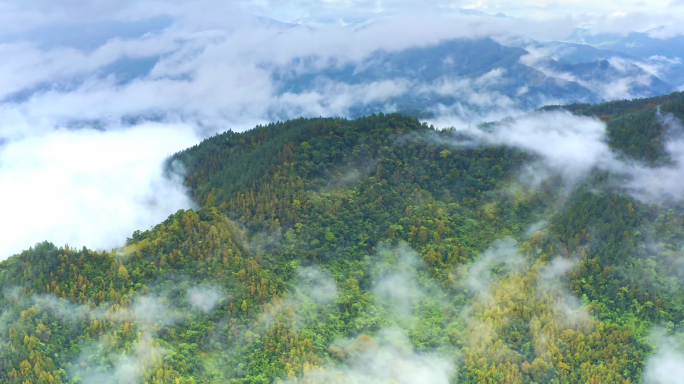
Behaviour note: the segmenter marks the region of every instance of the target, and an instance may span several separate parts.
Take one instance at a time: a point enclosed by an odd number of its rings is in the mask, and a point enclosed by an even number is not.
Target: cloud
[[[468,127],[461,130],[471,135],[473,139],[469,142],[455,141],[446,141],[446,143],[458,146],[487,145],[504,145],[526,150],[540,157],[543,167],[531,167],[530,171],[537,172],[530,181],[537,186],[542,179],[556,173],[562,177],[568,190],[578,183],[584,181],[592,170],[601,170],[610,172],[616,177],[611,180],[611,185],[619,191],[623,191],[642,201],[653,202],[664,200],[681,201],[684,197],[684,184],[680,177],[684,172],[684,127],[678,118],[670,114],[662,114],[658,111],[655,116],[656,120],[666,128],[665,150],[672,160],[670,164],[655,166],[649,166],[635,160],[627,159],[615,152],[609,147],[605,123],[594,117],[577,116],[565,111],[554,111],[529,114],[519,118],[500,122],[495,126],[486,130]]]
[[[426,14],[435,15],[454,14],[459,15],[464,13],[462,8],[469,9],[475,8],[492,13],[504,13],[520,19],[524,18],[530,20],[567,19],[587,25],[597,25],[609,30],[623,31],[629,25],[638,30],[646,29],[653,24],[657,26],[677,20],[676,15],[666,11],[668,6],[675,6],[678,1],[666,0],[652,0],[646,8],[639,2],[621,3],[619,7],[612,3],[585,0],[556,2],[540,1],[519,2],[507,0],[494,3],[486,1],[408,0],[358,0],[313,2],[301,0],[289,0],[237,1],[221,2],[213,0],[194,1],[180,0],[129,1],[63,1],[58,8],[46,0],[19,1],[9,0],[4,2],[0,32],[19,31],[45,26],[69,24],[84,24],[109,20],[132,21],[161,16],[185,19],[201,25],[225,25],[226,20],[232,22],[240,17],[239,11],[243,10],[258,15],[272,17],[279,20],[309,23],[328,23],[344,21],[360,23],[399,15]],[[479,17],[489,16],[480,12]]]
[[[20,304],[20,309],[32,306],[40,311],[52,313],[57,319],[76,325],[84,321],[92,324],[92,320],[100,320],[103,325],[108,324],[109,329],[118,329],[120,324],[124,324],[124,335],[128,332],[134,332],[137,338],[131,345],[127,344],[119,337],[111,337],[107,332],[97,340],[85,343],[81,347],[81,354],[70,362],[67,369],[69,377],[83,383],[114,384],[142,383],[143,379],[163,363],[163,358],[168,352],[164,342],[155,338],[160,329],[167,328],[184,320],[187,312],[170,304],[168,299],[160,296],[147,295],[133,296],[131,306],[122,306],[117,303],[103,303],[98,306],[83,305],[49,294],[23,296],[15,292],[9,292],[8,297]],[[212,311],[216,304],[217,289],[199,286],[190,288],[186,293],[190,305],[206,312]],[[4,314],[0,319],[0,327],[4,327]]]
[[[312,319],[316,319],[320,314],[323,307],[334,303],[338,292],[338,286],[328,271],[322,269],[316,266],[297,267],[297,284],[282,298],[276,298],[263,306],[262,312],[259,316],[260,325],[269,325],[279,317],[292,327],[299,329]]]
[[[542,281],[550,281],[564,275],[575,267],[576,261],[569,260],[564,258],[559,257],[552,260],[551,263],[541,268],[539,272],[539,275]]]
[[[312,298],[315,303],[325,305],[333,302],[337,294],[338,289],[337,285],[328,272],[315,267],[306,267],[298,269],[298,281],[297,290],[299,293]]]
[[[416,301],[420,296],[420,288],[417,283],[417,275],[411,271],[405,270],[398,270],[381,277],[376,283],[373,290],[374,295],[382,302],[385,303],[403,315],[410,315]]]
[[[476,8],[486,9],[487,7],[486,3],[482,1],[476,1],[478,2],[474,3],[464,6],[463,9],[478,9]]]
[[[169,33],[161,35],[148,35],[132,40],[113,39],[98,47],[93,52],[88,52],[68,46],[42,49],[31,42],[19,42],[11,44],[0,44],[0,73],[0,100],[26,89],[34,89],[40,86],[46,89],[73,88],[81,81],[89,77],[107,75],[102,71],[119,61],[127,59],[153,58],[176,51],[180,48],[180,43],[174,40],[174,35]]]
[[[667,38],[677,36],[683,32],[681,25],[680,16],[675,13],[665,11],[667,4],[667,0],[656,0],[649,3],[650,10],[636,9],[630,12],[622,12],[622,14],[614,14],[614,11],[601,14],[578,13],[572,17],[584,28],[589,29],[591,34],[595,35],[605,33],[626,35],[631,32],[635,31],[640,32],[648,32],[649,36],[653,38]]]
[[[78,247],[85,245],[99,249],[121,246],[134,230],[147,228],[158,223],[179,209],[193,207],[179,175],[164,177],[163,166],[166,157],[199,141],[193,130],[181,125],[167,125],[148,123],[130,128],[102,131],[89,129],[77,130],[58,129],[48,134],[11,141],[0,147],[0,201],[4,217],[0,229],[4,239],[0,245],[0,257],[4,258],[38,242],[48,240],[60,245],[69,244]]]
[[[643,379],[646,384],[680,384],[684,383],[684,352],[682,349],[682,342],[674,337],[666,336],[662,330],[656,330],[651,333],[652,340],[656,346],[656,353],[647,359],[646,358]]]
[[[684,29],[681,24],[682,23],[668,23],[665,25],[661,25],[656,28],[652,29],[648,31],[648,36],[655,39],[667,39],[674,38],[680,36],[684,33]]]
[[[390,110],[394,107],[386,101],[404,95],[409,91],[409,81],[402,79],[369,82],[371,83],[354,85],[326,80],[319,80],[313,89],[298,93],[287,92],[276,97],[272,108],[279,114],[283,114],[288,117],[294,117],[299,115],[310,116],[346,116],[350,114],[350,109],[355,106],[361,106],[378,103],[383,110]]]
[[[27,43],[6,44],[2,47],[7,53],[4,68],[7,75],[0,95],[10,95],[28,88],[30,97],[17,105],[8,105],[10,112],[24,116],[30,120],[116,119],[127,116],[170,114],[210,122],[247,128],[272,118],[327,115],[345,115],[353,104],[378,102],[410,92],[409,79],[385,79],[358,85],[320,81],[304,92],[278,94],[277,86],[272,77],[274,71],[289,68],[298,60],[308,65],[293,68],[297,76],[325,68],[359,63],[379,50],[395,52],[412,47],[433,45],[447,39],[462,38],[480,38],[496,34],[508,34],[507,26],[487,21],[463,19],[460,27],[455,29],[453,19],[418,16],[410,19],[411,24],[423,25],[418,34],[407,32],[403,25],[410,20],[400,18],[380,21],[359,29],[332,26],[316,29],[302,27],[285,30],[238,24],[232,28],[195,31],[182,24],[142,38],[129,40],[116,39],[89,53],[66,47],[43,51]],[[123,59],[152,58],[157,62],[149,72],[144,71],[132,81],[120,85],[116,80],[118,74],[107,67]],[[487,97],[480,97],[474,104],[488,101]]]
[[[372,160],[374,161],[365,161],[361,163],[352,163],[341,169],[336,174],[332,176],[329,184],[323,190],[330,190],[350,186],[363,177],[364,177],[377,169],[378,161]]]
[[[437,354],[415,352],[404,332],[396,328],[383,329],[374,339],[363,334],[354,340],[342,340],[329,349],[332,354],[344,360],[345,364],[341,365],[328,364],[321,368],[314,368],[306,371],[303,377],[297,382],[309,384],[377,384],[390,382],[400,384],[449,384],[457,372],[453,361]]]
[[[527,150],[537,154],[543,158],[545,164],[556,170],[570,183],[574,183],[582,179],[597,165],[609,164],[614,161],[614,157],[607,143],[605,123],[590,117],[575,116],[567,112],[554,112],[530,114],[510,122],[503,122],[491,132],[469,130],[475,135],[476,139],[491,145],[506,145]]]
[[[240,22],[240,17],[231,17],[227,24],[210,28],[199,21],[178,20],[174,26],[136,39],[114,39],[90,53],[66,47],[43,51],[26,42],[2,46],[8,53],[4,95],[29,87],[60,82],[68,85],[67,89],[51,86],[31,94],[29,99],[20,104],[22,112],[34,118],[71,119],[100,119],[106,116],[113,119],[131,115],[170,114],[246,128],[273,118],[326,115],[344,115],[352,104],[377,102],[412,91],[407,86],[411,79],[384,79],[370,84],[356,85],[321,81],[313,88],[304,92],[279,94],[272,77],[274,71],[291,67],[295,61],[308,64],[295,67],[295,73],[301,74],[325,68],[359,63],[379,50],[395,52],[414,47],[425,47],[450,39],[464,38],[469,39],[510,35],[510,29],[523,33],[543,28],[545,37],[565,23],[534,23],[536,28],[530,28],[530,22],[516,19],[484,18],[469,16],[440,16],[420,14],[380,20],[360,28],[329,26],[318,28],[301,27],[285,29],[265,27],[255,22]],[[118,75],[109,66],[123,59],[148,58],[156,60],[154,67],[127,84],[119,84],[111,79]],[[509,96],[478,90],[467,101],[477,107],[487,104],[513,104]],[[503,80],[501,68],[489,73]],[[410,33],[403,27],[407,23],[418,26]],[[573,30],[570,22],[565,30],[557,36],[563,36]],[[467,93],[469,84],[461,84],[460,93]],[[442,94],[454,88],[444,84]],[[243,19],[255,19],[239,12]],[[475,82],[479,89],[486,86]]]
[[[79,378],[83,383],[112,384],[118,384],[141,383],[146,375],[163,362],[163,357],[168,353],[166,349],[157,345],[149,332],[143,332],[133,345],[131,353],[110,354],[104,357],[102,351],[109,349],[106,341],[85,348],[82,354],[77,360],[78,364],[73,364],[69,370],[70,376]],[[101,360],[94,360],[98,357],[110,363],[111,367],[102,369]],[[92,364],[98,368],[88,369],[88,364]]]
[[[456,283],[456,289],[468,289],[473,297],[464,308],[461,314],[465,327],[461,341],[464,345],[465,358],[478,358],[494,347],[497,351],[494,363],[503,363],[512,358],[521,358],[515,349],[519,346],[506,339],[516,324],[529,323],[531,340],[536,358],[544,354],[548,347],[549,332],[555,332],[558,336],[564,329],[573,328],[588,335],[594,324],[583,303],[567,289],[566,284],[559,279],[573,267],[575,262],[557,258],[549,264],[524,258],[513,239],[505,239],[494,243],[476,260],[467,268],[459,266],[454,274],[460,276]],[[516,312],[515,308],[534,307],[547,314],[546,324],[553,319],[554,326],[544,328],[536,317],[529,318]]]
[[[665,56],[659,55],[656,55],[649,57],[648,60],[653,61],[658,61],[673,65],[678,65],[682,64],[681,58],[677,57],[675,57],[671,59]]]
[[[374,284],[372,290],[376,303],[385,307],[393,314],[399,318],[406,319],[412,317],[414,307],[418,301],[427,298],[438,301],[443,300],[443,291],[429,280],[421,279],[419,270],[426,268],[420,256],[406,243],[400,242],[396,247],[383,243],[378,246],[378,253],[372,273]]]
[[[43,240],[97,248],[117,247],[132,231],[149,227],[178,209],[192,207],[178,179],[165,180],[159,169],[164,157],[193,144],[207,135],[230,128],[239,131],[267,122],[303,116],[347,116],[361,106],[372,112],[397,110],[397,97],[442,97],[433,108],[436,122],[452,121],[464,126],[523,112],[519,99],[533,97],[533,85],[520,85],[505,91],[498,88],[512,80],[513,75],[503,67],[471,78],[454,76],[421,82],[410,76],[378,79],[353,84],[321,78],[304,90],[282,89],[288,77],[314,76],[324,69],[338,69],[350,65],[359,67],[380,50],[391,53],[417,47],[430,47],[450,39],[471,39],[518,34],[547,38],[563,38],[588,17],[496,18],[484,14],[464,15],[459,5],[440,0],[419,3],[412,1],[287,2],[147,1],[66,1],[58,7],[43,0],[9,1],[0,6],[0,206],[9,218],[0,229],[11,240],[0,245],[0,257],[6,257]],[[101,42],[86,48],[55,43],[46,45],[34,36],[68,35],[69,28],[80,31],[84,26],[97,30],[102,25],[116,25]],[[246,11],[266,16],[286,15],[283,20],[306,19],[299,25],[288,25],[249,15]],[[333,16],[347,20],[341,24],[309,21]],[[613,95],[623,95],[625,84],[610,84]],[[531,104],[557,101],[539,96]],[[168,17],[168,23],[153,23],[155,17]],[[130,127],[130,121],[157,121]]]
[[[215,287],[205,286],[196,286],[188,289],[186,296],[189,303],[195,308],[207,313],[213,310],[218,305],[219,301],[223,296],[221,290]]]
[[[145,295],[137,296],[133,299],[132,305],[123,307],[109,303],[104,303],[96,307],[76,304],[69,300],[48,294],[29,296],[29,302],[42,310],[51,312],[59,318],[72,322],[82,321],[88,319],[108,320],[118,322],[137,322],[145,330],[150,330],[160,326],[167,326],[182,320],[183,314],[171,306],[165,298],[161,297]]]
[[[282,238],[282,231],[280,227],[271,230],[267,230],[254,234],[249,240],[244,241],[243,245],[253,253],[258,254],[269,253],[276,247],[279,245]],[[242,227],[244,239],[246,239],[248,231]]]
[[[558,312],[557,316],[563,324],[574,327],[593,324],[591,317],[584,303],[567,289],[567,287],[560,279],[577,266],[579,261],[578,259],[568,259],[561,257],[557,257],[548,264],[541,267],[538,272],[538,285],[540,288],[540,294],[552,291],[556,293],[554,296],[553,306],[554,310]]]
[[[124,308],[120,309],[114,313],[114,318],[118,318],[121,321],[129,320],[141,322],[144,327],[159,326],[168,326],[177,322],[182,318],[182,314],[170,306],[166,299],[160,297],[146,296],[139,296],[134,299],[133,304],[130,308]]]
[[[468,268],[468,274],[465,280],[465,286],[471,291],[475,293],[485,291],[494,281],[491,270],[494,266],[501,265],[510,270],[518,270],[525,265],[525,262],[519,254],[517,244],[512,238],[507,238],[494,242],[487,250],[482,253],[481,257]]]
[[[562,46],[556,48],[535,46],[534,44],[525,46],[528,54],[521,56],[520,62],[545,74],[546,76],[564,81],[576,83],[597,95],[603,101],[630,99],[641,97],[648,97],[658,92],[649,88],[654,80],[652,76],[657,76],[661,73],[656,65],[634,61],[618,57],[612,57],[607,60],[609,67],[602,66],[605,61],[598,61],[597,66],[589,71],[585,64],[567,68],[550,58],[560,50],[569,48]]]
[[[515,101],[497,89],[511,80],[506,78],[507,70],[504,68],[496,68],[476,78],[465,77],[461,78],[453,77],[443,77],[436,80],[430,84],[423,84],[418,87],[417,92],[423,94],[427,94],[434,93],[441,96],[448,96],[462,100],[458,104],[467,109],[471,109],[475,110],[484,108],[488,108],[488,113],[504,111],[515,111]]]
[[[681,176],[684,172],[684,127],[679,119],[671,114],[663,114],[658,110],[655,117],[666,129],[666,140],[664,144],[666,152],[670,157],[673,163],[657,167],[649,167],[636,163],[620,164],[618,170],[624,172],[630,177],[625,183],[628,190],[634,196],[644,201],[653,202],[665,199],[680,201],[684,198],[684,183]]]
[[[50,294],[22,294],[19,288],[8,289],[3,292],[5,298],[9,300],[13,309],[2,313],[0,317],[0,330],[6,331],[11,317],[17,317],[24,309],[33,308],[38,311],[36,316],[47,313],[51,314],[54,320],[75,332],[80,324],[90,324],[92,331],[89,337],[82,340],[79,356],[70,360],[65,368],[70,378],[82,383],[116,384],[143,383],[146,377],[154,374],[169,351],[169,344],[157,337],[159,332],[174,325],[195,317],[189,308],[196,308],[205,313],[214,309],[221,294],[218,288],[202,285],[189,287],[186,293],[188,307],[176,307],[166,296],[133,294],[126,301],[131,304],[123,305],[118,302],[104,302],[96,306],[91,303],[81,304]],[[190,281],[184,281],[180,286],[182,290],[190,285]],[[167,286],[161,294],[170,294]],[[0,349],[5,347],[0,341]]]

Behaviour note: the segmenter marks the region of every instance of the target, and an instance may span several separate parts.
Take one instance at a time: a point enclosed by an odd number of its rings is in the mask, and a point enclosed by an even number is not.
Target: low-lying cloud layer
[[[467,129],[473,135],[475,143],[481,145],[505,145],[526,150],[539,156],[543,165],[553,173],[560,174],[569,188],[585,180],[592,170],[608,171],[617,177],[612,182],[614,187],[624,190],[636,198],[648,202],[667,200],[681,201],[684,197],[684,183],[681,177],[684,172],[684,129],[680,120],[670,114],[656,113],[655,118],[664,126],[666,133],[665,149],[671,160],[671,164],[652,166],[626,158],[621,154],[615,152],[608,144],[606,124],[594,117],[575,116],[568,112],[557,111],[530,114],[512,121],[502,122],[491,130]],[[453,145],[462,145],[459,141]]]
[[[424,264],[414,250],[408,244],[402,243],[397,248],[388,248],[382,244],[378,252],[380,261],[376,268],[375,284],[372,291],[378,302],[390,308],[396,315],[403,316],[413,315],[413,309],[416,302],[425,293],[425,289],[419,283],[419,277],[416,269]]]
[[[404,332],[396,328],[390,328],[382,331],[374,339],[363,334],[354,340],[340,340],[331,350],[347,363],[343,365],[334,365],[330,364],[325,367],[306,371],[303,378],[296,382],[311,384],[327,383],[332,384],[377,384],[390,382],[400,384],[448,384],[455,375],[456,370],[452,360],[433,354],[416,352]]]
[[[404,327],[399,327],[398,323],[414,317],[413,310],[415,302],[429,296],[433,301],[440,298],[429,293],[432,283],[427,286],[420,284],[417,270],[424,265],[415,251],[406,244],[399,244],[396,248],[383,243],[378,250],[378,256],[372,267],[373,295],[375,304],[387,310],[393,315],[383,321],[384,327],[372,336],[363,334],[351,339],[341,338],[332,343],[328,350],[332,360],[319,367],[305,368],[303,377],[296,380],[297,383],[318,384],[366,384],[385,383],[412,384],[416,383],[449,384],[456,374],[455,358],[444,353],[420,352],[415,349]],[[272,319],[274,312],[283,312],[299,326],[308,321],[319,321],[314,317],[310,317],[313,304],[319,309],[334,302],[339,293],[337,285],[328,272],[316,267],[299,268],[297,285],[292,294],[274,306],[270,304],[266,306],[267,313],[262,314],[262,319]],[[288,384],[296,382],[289,379]]]
[[[651,96],[650,87],[659,80],[657,76],[661,74],[657,65],[628,60],[618,56],[609,57],[593,64],[593,71],[579,74],[572,73],[561,64],[551,59],[553,51],[547,48],[538,48],[530,45],[524,48],[530,53],[521,57],[520,62],[543,73],[548,77],[576,83],[600,96],[602,100],[606,101],[638,98]]]
[[[381,103],[416,87],[405,80],[388,80],[355,85],[324,81],[306,92],[278,94],[272,71],[292,64],[295,58],[309,58],[314,67],[340,64],[364,58],[377,49],[398,50],[414,45],[437,43],[442,38],[483,35],[490,31],[471,32],[467,27],[449,31],[445,22],[408,39],[384,39],[387,35],[406,30],[397,22],[383,23],[359,30],[336,26],[317,30],[309,28],[285,28],[278,24],[263,24],[259,19],[239,12],[217,24],[212,16],[195,10],[187,13],[168,28],[133,38],[121,39],[115,37],[92,49],[63,46],[44,46],[32,41],[11,41],[0,45],[0,101],[0,202],[5,218],[0,229],[4,240],[0,246],[0,258],[5,258],[40,241],[48,240],[60,245],[67,243],[75,247],[109,248],[120,245],[134,230],[147,228],[179,209],[191,207],[179,179],[166,180],[162,175],[162,162],[166,156],[194,144],[205,135],[230,128],[242,130],[263,122],[300,116],[347,116],[351,107],[360,103]],[[151,119],[158,123],[127,126],[132,121]]]
[[[166,157],[198,141],[193,130],[181,125],[144,124],[130,128],[104,131],[86,129],[77,131],[61,129],[49,134],[12,142],[4,147],[0,147],[0,197],[4,219],[2,225],[3,240],[0,244],[0,257],[6,257],[39,242],[48,240],[60,246],[67,244],[77,247],[85,245],[98,248],[110,248],[121,245],[134,230],[150,228],[178,209],[191,207],[192,203],[182,185],[182,175],[175,175],[170,178],[163,177],[163,164]]]
[[[494,9],[481,2],[456,4],[435,0],[428,3],[408,1],[303,3],[298,1],[277,2],[157,1],[130,2],[92,1],[55,5],[44,1],[19,2],[11,0],[0,15],[0,207],[4,214],[0,259],[43,240],[97,248],[117,247],[135,229],[145,229],[178,209],[191,207],[179,181],[162,178],[161,164],[164,157],[193,144],[207,135],[228,129],[245,130],[261,123],[303,116],[345,116],[377,110],[397,110],[396,99],[404,97],[449,99],[431,106],[430,111],[465,125],[525,112],[519,99],[535,88],[524,84],[503,91],[497,87],[512,81],[516,75],[501,67],[471,76],[449,76],[418,82],[413,76],[381,77],[371,81],[351,82],[320,78],[307,89],[283,89],[288,80],[315,75],[326,69],[356,66],[360,74],[376,52],[395,53],[411,48],[435,46],[447,40],[510,36],[510,31],[543,39],[567,37],[579,23],[599,23],[609,30],[621,30],[629,23],[650,24],[649,18],[593,16],[579,11],[578,16],[493,17]],[[535,99],[537,104],[563,102],[551,96]],[[251,15],[245,11],[295,22],[290,24]],[[501,10],[518,13],[520,6],[501,4]],[[625,95],[621,88],[610,87],[616,97]],[[135,125],[143,121],[156,121],[152,124]]]
[[[107,355],[113,366],[108,369],[82,369],[88,366],[89,359],[102,354],[102,350],[106,351],[109,347],[106,343],[102,343],[85,348],[84,352],[78,360],[79,364],[75,364],[70,370],[69,374],[73,377],[78,377],[83,383],[114,384],[118,384],[141,383],[145,377],[146,373],[152,370],[162,364],[163,358],[167,353],[166,349],[155,344],[154,340],[149,332],[143,332],[134,343],[130,353],[112,354]]]
[[[661,330],[654,330],[651,335],[653,341],[657,349],[655,354],[647,359],[643,379],[646,384],[680,384],[684,383],[684,351],[681,340],[674,337],[665,335]]]
[[[337,293],[338,289],[337,285],[328,272],[315,267],[307,267],[298,269],[298,278],[297,293],[310,298],[317,304],[329,304],[333,302]]]
[[[211,312],[218,304],[221,298],[224,296],[219,288],[208,286],[196,286],[189,289],[188,288],[187,297],[188,302],[195,308],[205,313]]]
[[[2,292],[13,305],[0,316],[0,330],[6,332],[12,317],[19,317],[23,309],[34,308],[39,313],[52,314],[54,321],[62,321],[75,328],[83,323],[91,325],[93,341],[80,344],[81,352],[78,358],[74,359],[67,370],[69,377],[84,383],[120,384],[139,383],[150,373],[163,363],[163,358],[168,352],[168,345],[156,338],[160,330],[194,318],[198,314],[193,310],[201,310],[202,316],[214,310],[223,294],[218,288],[205,285],[193,285],[190,281],[180,285],[185,292],[186,304],[181,306],[174,305],[169,297],[163,296],[169,291],[162,291],[162,295],[132,295],[127,306],[117,302],[103,302],[96,306],[92,304],[79,304],[52,294],[26,295],[16,288]],[[106,332],[97,337],[98,322],[102,326],[98,329],[118,329],[122,325],[124,335],[131,331],[136,336],[131,345],[126,345],[120,336],[112,337]],[[0,349],[7,346],[5,339],[0,341]]]

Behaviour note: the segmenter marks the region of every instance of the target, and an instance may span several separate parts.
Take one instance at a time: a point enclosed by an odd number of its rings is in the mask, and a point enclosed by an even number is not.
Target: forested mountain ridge
[[[169,158],[169,171],[185,171],[185,182],[200,209],[178,212],[150,230],[134,232],[125,247],[104,253],[43,243],[0,263],[0,383],[148,383],[363,382],[576,383],[636,383],[646,379],[646,361],[655,351],[649,335],[657,325],[670,337],[676,337],[684,320],[684,296],[679,251],[684,240],[684,211],[676,204],[649,204],[614,189],[600,190],[608,176],[599,170],[569,192],[553,178],[532,186],[520,181],[528,165],[540,159],[513,147],[473,144],[467,133],[437,130],[409,116],[381,113],[353,120],[328,118],[300,119],[261,126],[243,133],[224,132]],[[668,160],[658,113],[684,114],[681,93],[661,98],[564,107],[578,115],[599,116],[607,122],[608,143],[624,156],[657,164]]]
[[[684,93],[677,92],[667,95],[653,98],[617,101],[600,104],[576,104],[565,106],[548,106],[540,109],[545,110],[564,109],[583,116],[595,116],[606,122],[610,145],[615,149],[623,152],[634,158],[653,162],[664,155],[663,140],[666,134],[664,125],[654,118],[655,114],[659,112],[672,115],[680,119],[684,118]]]

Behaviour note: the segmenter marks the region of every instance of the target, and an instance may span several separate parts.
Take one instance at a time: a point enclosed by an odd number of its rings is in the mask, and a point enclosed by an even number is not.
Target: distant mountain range
[[[639,60],[657,70],[661,79],[680,87],[684,84],[684,67],[681,56],[684,52],[684,36],[680,35],[669,37],[660,37],[664,32],[662,28],[658,28],[643,33],[631,32],[625,35],[603,33],[592,35],[588,29],[576,29],[574,33],[565,40],[570,43],[575,43],[579,46],[597,48],[601,52],[616,52]],[[575,54],[570,54],[565,57],[571,60]]]
[[[398,111],[421,117],[444,115],[491,118],[494,113],[502,117],[517,111],[522,112],[550,104],[593,103],[664,95],[684,88],[684,67],[678,55],[684,51],[684,36],[656,39],[661,30],[623,35],[607,34],[592,34],[587,29],[578,29],[563,41],[540,42],[525,37],[505,40],[491,38],[448,40],[433,45],[419,46],[399,51],[377,50],[361,61],[327,61],[314,57],[297,57],[285,66],[266,62],[253,64],[271,71],[275,99],[312,96],[316,100],[344,93],[346,104],[338,113],[356,117],[381,111],[388,112]],[[123,58],[99,69],[95,76],[116,81],[117,85],[123,85],[148,76],[164,55]],[[286,31],[298,28],[316,28],[321,25],[338,23],[352,29],[362,27],[373,21],[361,19],[316,19],[285,23],[268,18],[253,16],[255,26]],[[88,50],[102,43],[121,26],[113,25],[87,38],[68,30],[56,34],[59,38],[41,40],[41,44],[47,47],[66,45]],[[56,89],[61,91],[78,88],[88,77],[83,76],[42,83],[4,97],[4,102],[22,102],[36,93]],[[156,19],[133,25],[123,38],[136,36],[145,31],[162,31],[170,26],[170,20]],[[292,118],[294,106],[275,102],[267,119],[284,119]],[[478,11],[462,10],[463,14],[485,15]],[[310,111],[301,110],[302,115],[311,115]],[[501,14],[490,17],[507,17]]]
[[[636,97],[649,97],[666,94],[676,90],[675,86],[659,78],[642,66],[637,64],[638,60],[622,52],[605,50],[586,45],[559,42],[543,43],[528,40],[508,46],[489,38],[474,40],[449,40],[433,46],[413,48],[397,52],[378,51],[360,63],[349,63],[316,69],[305,60],[298,61],[291,66],[278,70],[274,75],[281,93],[300,93],[314,91],[332,83],[342,83],[350,85],[370,84],[376,82],[401,82],[407,89],[406,93],[373,103],[360,105],[354,109],[354,115],[363,115],[390,107],[402,111],[432,111],[455,106],[483,112],[504,108],[532,109],[548,103],[593,103],[618,99],[630,99]]]
[[[671,37],[657,38],[660,28],[641,33],[637,32],[631,32],[625,35],[601,33],[602,34],[591,34],[590,30],[578,28],[565,41],[584,44],[605,50],[610,50],[627,54],[640,59],[647,59],[653,56],[662,56],[673,58],[682,55],[684,47],[684,36],[680,35]]]

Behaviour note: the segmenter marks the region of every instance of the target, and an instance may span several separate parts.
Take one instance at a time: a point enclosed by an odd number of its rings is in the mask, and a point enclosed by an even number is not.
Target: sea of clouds
[[[635,10],[627,16],[598,16],[589,12],[541,16],[533,10],[526,13],[513,3],[500,3],[498,7],[466,2],[457,5],[442,1],[326,2],[314,5],[308,2],[126,1],[68,1],[57,4],[38,0],[29,2],[5,1],[0,6],[0,206],[3,213],[0,258],[5,258],[46,239],[60,245],[106,249],[121,245],[134,230],[149,228],[177,210],[194,206],[182,184],[182,169],[169,177],[163,172],[164,159],[214,133],[230,129],[241,131],[268,122],[303,116],[347,116],[360,104],[377,103],[408,93],[454,95],[466,101],[442,108],[434,122],[439,126],[472,124],[524,113],[510,98],[495,91],[491,86],[506,81],[506,70],[498,70],[469,79],[442,79],[426,84],[410,79],[391,79],[359,84],[323,81],[301,92],[283,92],[274,72],[303,75],[325,68],[359,64],[379,50],[396,52],[413,47],[427,47],[449,39],[494,37],[504,41],[510,32],[538,39],[563,38],[580,24],[600,25],[613,32],[625,30],[625,25],[644,29],[671,17]],[[464,14],[463,9],[491,13],[505,11],[518,17],[493,17],[486,14]],[[638,24],[632,15],[643,13]],[[287,22],[283,23],[263,16],[271,16]]]

